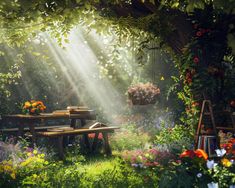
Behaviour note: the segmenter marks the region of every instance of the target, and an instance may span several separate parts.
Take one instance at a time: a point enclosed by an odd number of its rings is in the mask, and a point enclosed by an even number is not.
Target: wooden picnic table
[[[99,133],[102,133],[104,141],[103,146],[104,146],[104,150],[107,155],[111,155],[111,150],[108,139],[108,133],[112,133],[118,127],[96,127],[91,129],[86,127],[86,120],[95,120],[96,118],[93,110],[82,110],[81,113],[77,112],[73,114],[69,113],[42,113],[38,115],[25,115],[21,114],[5,115],[1,117],[5,121],[15,122],[18,129],[16,134],[19,136],[23,136],[26,127],[30,131],[33,145],[35,143],[38,137],[54,138],[58,138],[58,146],[59,156],[62,160],[64,156],[63,141],[64,137],[68,136],[73,139],[77,135],[83,135],[85,145],[89,151],[95,151],[96,149],[98,138]],[[71,130],[62,131],[62,132],[55,129],[44,129],[45,131],[39,130],[37,125],[42,121],[49,120],[56,120],[59,119],[65,119],[70,120],[70,124]],[[91,146],[87,135],[91,133],[95,133],[95,137]],[[80,127],[76,127],[76,120],[80,120],[81,124]],[[54,126],[50,126],[53,128]],[[60,125],[63,126],[65,125]]]
[[[96,119],[96,117],[93,110],[82,110],[81,113],[77,112],[76,114],[64,113],[41,113],[38,115],[17,114],[7,115],[3,115],[2,118],[4,122],[8,122],[9,121],[16,124],[16,128],[18,128],[18,132],[17,135],[19,136],[23,136],[25,127],[29,128],[29,130],[32,136],[32,142],[35,143],[36,141],[36,136],[35,127],[41,122],[47,120],[56,120],[61,119],[70,120],[70,127],[75,128],[77,120],[80,120],[81,124],[81,127],[85,125],[87,119],[88,120],[92,120]]]

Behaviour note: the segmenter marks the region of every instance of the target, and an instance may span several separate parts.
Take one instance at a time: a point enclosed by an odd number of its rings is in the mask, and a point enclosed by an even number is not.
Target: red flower
[[[95,138],[95,133],[90,133],[89,135],[88,133],[88,138],[93,139]],[[99,133],[98,138],[100,140],[104,139],[103,138],[103,137],[102,133]]]
[[[198,57],[194,57],[193,60],[194,63],[197,64],[199,63],[199,58]]]
[[[180,156],[180,158],[189,157],[190,158],[194,158],[195,156],[195,152],[192,150],[187,150],[183,152]]]
[[[202,36],[202,32],[200,31],[199,30],[196,34],[197,38],[198,37]]]

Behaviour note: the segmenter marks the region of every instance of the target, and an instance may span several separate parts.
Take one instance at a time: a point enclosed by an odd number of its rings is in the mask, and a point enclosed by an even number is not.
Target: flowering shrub
[[[235,159],[235,138],[233,138],[233,134],[231,132],[225,133],[221,131],[219,131],[219,135],[218,133],[220,140],[220,148],[225,150],[226,152],[226,157]]]
[[[152,104],[156,103],[157,100],[160,94],[160,89],[152,84],[153,83],[149,83],[143,84],[144,83],[140,83],[128,88],[128,96],[131,101],[132,101],[133,105],[139,105]]]
[[[154,149],[145,150],[127,151],[123,152],[122,156],[124,160],[128,162],[134,167],[159,167],[162,165],[167,165],[169,161],[173,159],[174,157],[174,155],[173,155],[167,151],[160,151],[156,149],[152,148]]]
[[[46,109],[46,107],[43,103],[42,101],[38,101],[33,100],[29,101],[26,101],[23,106],[22,112],[25,114],[38,114],[42,112]]]
[[[211,187],[215,186],[220,187],[229,187],[230,185],[234,185],[235,181],[235,165],[233,161],[228,159],[223,155],[227,152],[224,150],[215,150],[219,158],[215,161],[208,158],[207,154],[201,149],[197,149],[196,151],[191,150],[187,150],[182,153],[177,161],[171,163],[168,168],[166,168],[162,174],[159,185],[159,187],[171,187],[176,184],[180,187]]]
[[[18,156],[18,160],[11,159],[5,160],[0,162],[0,177],[2,177],[0,183],[0,187],[4,187],[13,186],[15,182],[16,184],[16,179],[22,179],[19,177],[23,177],[33,174],[31,175],[37,176],[43,168],[44,168],[48,165],[48,161],[45,160],[45,154],[40,153],[36,150],[31,148],[28,148]],[[31,182],[27,181],[27,184],[33,185],[33,181],[31,178]]]
[[[0,174],[4,182],[4,180],[14,180],[16,177],[16,169],[14,165],[13,167],[13,162],[9,160],[10,161],[4,161],[0,162]],[[1,187],[1,182],[0,185]]]

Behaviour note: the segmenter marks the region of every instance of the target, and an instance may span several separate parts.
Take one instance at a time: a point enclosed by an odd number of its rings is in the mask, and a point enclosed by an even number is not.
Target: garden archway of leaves
[[[184,119],[186,124],[195,124],[195,116],[198,112],[198,108],[202,98],[199,94],[204,93],[214,100],[222,99],[224,104],[229,100],[235,97],[231,95],[235,88],[230,81],[234,76],[234,48],[230,48],[229,45],[234,43],[234,32],[235,14],[234,12],[235,2],[231,0],[226,2],[221,0],[210,1],[206,0],[194,1],[190,0],[178,1],[137,0],[125,1],[121,0],[117,1],[110,0],[106,1],[98,0],[94,1],[78,0],[70,0],[66,1],[58,0],[53,1],[43,0],[39,0],[32,2],[20,0],[9,3],[7,0],[3,0],[0,4],[1,15],[0,20],[1,28],[0,33],[1,43],[6,43],[10,46],[23,46],[28,39],[36,36],[39,31],[47,31],[55,38],[61,46],[63,42],[69,42],[66,37],[73,26],[79,24],[85,25],[89,28],[94,28],[100,33],[107,33],[111,24],[122,40],[129,36],[138,39],[141,30],[149,33],[145,41],[140,44],[138,48],[151,49],[148,44],[150,40],[155,40],[159,43],[155,48],[163,49],[172,55],[179,70],[181,77],[177,80],[180,90],[178,95],[185,103],[186,107],[186,119]]]

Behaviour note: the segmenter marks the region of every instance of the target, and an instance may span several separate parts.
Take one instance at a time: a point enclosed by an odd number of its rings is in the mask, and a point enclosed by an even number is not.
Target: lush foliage
[[[122,125],[122,126],[121,130],[116,132],[115,134],[110,137],[110,142],[112,146],[113,149],[119,151],[127,150],[131,150],[143,148],[148,145],[148,144],[150,140],[150,136],[142,131],[138,129],[138,127],[134,124],[129,124],[125,125]]]
[[[178,153],[182,152],[182,150],[188,148],[192,148],[193,146],[194,131],[192,126],[187,127],[183,125],[176,125],[173,127],[167,127],[163,125],[161,131],[156,135],[155,144],[160,146],[165,147],[171,151]]]

